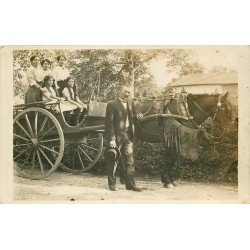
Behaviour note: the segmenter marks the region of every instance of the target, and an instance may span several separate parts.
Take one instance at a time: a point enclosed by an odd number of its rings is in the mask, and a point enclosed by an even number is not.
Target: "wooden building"
[[[226,72],[224,73],[211,73],[195,74],[184,76],[172,82],[168,86],[168,88],[171,87],[175,89],[175,91],[180,92],[184,88],[186,92],[196,94],[203,94],[205,93],[210,94],[217,93],[221,94],[229,92],[229,100],[234,106],[238,106],[238,83],[237,72]]]

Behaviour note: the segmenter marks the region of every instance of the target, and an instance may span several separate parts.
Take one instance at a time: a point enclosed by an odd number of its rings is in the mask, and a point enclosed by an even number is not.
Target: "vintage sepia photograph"
[[[238,197],[238,68],[239,46],[172,46],[92,47],[31,46],[24,48],[12,48],[13,82],[13,202],[45,202],[130,203],[159,203],[192,201],[217,202],[237,201]]]
[[[235,249],[249,245],[248,239],[250,191],[250,117],[249,112],[250,98],[250,51],[248,26],[249,8],[244,1],[221,3],[217,1],[113,1],[46,1],[36,4],[30,0],[18,1],[2,1],[0,48],[0,230],[2,249],[60,249],[114,249],[125,250],[133,248],[147,250],[164,248],[179,249]]]

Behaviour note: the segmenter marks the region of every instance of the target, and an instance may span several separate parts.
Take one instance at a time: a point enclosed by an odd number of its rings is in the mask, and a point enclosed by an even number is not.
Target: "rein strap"
[[[209,116],[209,114],[203,109],[194,101],[193,102],[199,110],[201,110],[208,118]]]

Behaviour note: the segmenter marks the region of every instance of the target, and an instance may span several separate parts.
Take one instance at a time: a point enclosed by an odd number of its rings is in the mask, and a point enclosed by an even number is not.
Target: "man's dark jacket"
[[[122,137],[127,130],[126,125],[126,121],[128,115],[129,122],[128,135],[133,142],[134,138],[134,132],[133,113],[133,109],[132,100],[128,100],[127,105],[127,111],[124,107],[120,99],[116,99],[116,100],[109,102],[106,109],[105,127],[106,137],[107,141],[116,140],[119,138],[117,137]]]

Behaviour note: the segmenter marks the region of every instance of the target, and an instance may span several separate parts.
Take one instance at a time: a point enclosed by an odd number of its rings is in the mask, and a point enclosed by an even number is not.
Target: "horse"
[[[166,98],[154,98],[146,100],[135,100],[134,103],[135,127],[135,137],[143,141],[157,143],[162,142],[164,147],[165,163],[162,174],[161,180],[165,188],[169,188],[177,185],[177,184],[173,177],[173,170],[178,154],[187,158],[197,159],[198,156],[196,148],[197,144],[197,133],[201,130],[201,126],[207,118],[211,117],[218,126],[228,132],[232,129],[233,124],[232,117],[232,106],[228,99],[228,91],[225,95],[215,94],[194,94],[182,93],[170,95]],[[140,119],[135,117],[139,117],[144,116]]]

